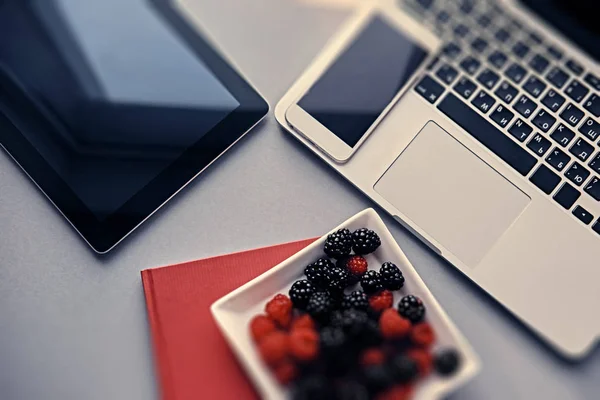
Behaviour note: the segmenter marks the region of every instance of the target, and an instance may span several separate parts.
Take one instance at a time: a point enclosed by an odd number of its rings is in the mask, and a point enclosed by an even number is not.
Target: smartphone
[[[417,21],[394,6],[385,2],[364,7],[357,12],[315,61],[317,68],[311,68],[312,74],[306,89],[286,111],[286,120],[294,129],[338,163],[346,163],[376,127],[415,79],[420,69],[424,67],[440,45],[439,39]]]

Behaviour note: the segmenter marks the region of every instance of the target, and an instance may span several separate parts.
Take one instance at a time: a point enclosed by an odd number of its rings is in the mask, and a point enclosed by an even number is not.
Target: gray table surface
[[[375,206],[279,128],[271,114],[265,121],[108,256],[97,258],[6,154],[0,152],[0,400],[57,399],[154,399],[159,397],[139,270],[241,250],[317,236],[364,208]],[[480,355],[484,366],[480,375],[453,395],[452,399],[600,399],[600,353],[596,351],[578,365],[561,360],[488,296],[433,253],[386,215],[385,222],[418,271]],[[205,27],[273,106],[345,18],[347,11],[315,9],[289,0],[188,0],[202,17]]]

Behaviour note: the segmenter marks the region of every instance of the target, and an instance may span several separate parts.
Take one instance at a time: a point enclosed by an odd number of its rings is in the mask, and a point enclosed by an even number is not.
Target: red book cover
[[[209,309],[213,302],[293,255],[316,239],[301,241],[153,269],[145,270],[141,272],[150,327],[152,334],[156,366],[163,400],[212,399],[254,399],[258,397],[213,320]]]

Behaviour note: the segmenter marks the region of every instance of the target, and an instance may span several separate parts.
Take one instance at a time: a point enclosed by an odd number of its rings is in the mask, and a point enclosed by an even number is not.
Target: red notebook
[[[146,270],[141,272],[153,342],[158,375],[160,382],[162,400],[211,399],[254,399],[258,397],[213,320],[209,307],[213,302],[293,255],[316,239],[301,241],[164,267]]]

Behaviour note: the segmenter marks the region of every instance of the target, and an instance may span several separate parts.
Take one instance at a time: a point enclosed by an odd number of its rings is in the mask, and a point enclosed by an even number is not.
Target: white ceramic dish
[[[287,399],[287,390],[276,381],[269,370],[263,363],[249,334],[248,324],[252,317],[263,312],[265,304],[277,293],[287,293],[294,281],[302,278],[305,266],[323,256],[323,245],[328,234],[342,228],[347,228],[352,231],[364,227],[375,231],[380,236],[382,244],[375,252],[367,256],[369,263],[369,269],[378,269],[383,262],[390,261],[395,263],[402,271],[406,279],[405,287],[394,293],[394,305],[404,295],[413,294],[421,298],[427,308],[426,320],[433,326],[437,335],[437,339],[434,349],[450,347],[456,348],[461,353],[461,365],[459,371],[447,379],[433,373],[416,387],[414,399],[436,399],[446,396],[476,375],[480,368],[479,359],[464,337],[458,330],[428,289],[396,242],[379,216],[373,209],[367,209],[354,216],[304,249],[265,273],[220,299],[211,306],[212,313],[226,339],[251,379],[262,398],[269,399]]]

